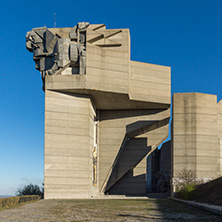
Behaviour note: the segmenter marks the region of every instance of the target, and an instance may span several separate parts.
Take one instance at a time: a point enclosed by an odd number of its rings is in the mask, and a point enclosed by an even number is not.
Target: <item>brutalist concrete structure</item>
[[[179,176],[185,170],[190,171],[197,180],[205,182],[212,179],[222,176],[222,109],[222,100],[217,103],[217,96],[208,94],[198,93],[176,93],[173,95],[172,110],[171,136],[172,168],[172,191],[174,192],[178,180],[180,180]]]
[[[170,68],[168,67],[138,62],[130,60],[130,35],[128,29],[106,29],[105,24],[93,25],[82,21],[73,28],[35,28],[26,35],[26,48],[33,53],[33,58],[36,63],[36,68],[41,72],[45,94],[45,198],[79,198],[95,196],[103,194],[146,195],[146,156],[159,146],[168,137],[168,127],[170,112],[171,91]]]

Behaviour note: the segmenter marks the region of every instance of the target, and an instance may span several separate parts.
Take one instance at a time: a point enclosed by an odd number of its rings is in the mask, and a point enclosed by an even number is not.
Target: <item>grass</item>
[[[69,213],[73,215],[70,219],[70,221],[129,221],[145,221],[149,220],[156,221],[169,219],[168,220],[186,221],[190,220],[193,221],[201,219],[201,221],[209,221],[213,219],[215,221],[221,221],[221,217],[208,212],[204,211],[194,208],[188,206],[171,200],[165,199],[150,199],[148,200],[56,200],[58,204],[56,207],[50,209],[50,213],[62,218],[66,218]]]
[[[96,199],[91,199],[89,200],[42,200],[31,205],[26,205],[14,211],[5,211],[4,218],[0,216],[0,221],[5,218],[14,216],[12,214],[16,215],[17,221],[31,222],[40,221],[49,222],[53,222],[57,221],[61,222],[80,221],[101,221],[105,222],[120,221],[171,221],[178,221],[182,222],[189,221],[201,221],[205,222],[210,221],[222,221],[222,217],[218,215],[198,209],[190,207],[189,206],[172,200],[166,199],[128,200],[128,199],[121,200],[105,199],[100,200]]]

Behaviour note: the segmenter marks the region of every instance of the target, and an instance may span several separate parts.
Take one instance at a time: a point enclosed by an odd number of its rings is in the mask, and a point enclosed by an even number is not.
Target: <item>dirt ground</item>
[[[222,177],[220,177],[216,179],[204,184],[199,185],[197,189],[194,194],[194,199],[199,202],[207,203],[211,204],[218,205],[222,206],[222,188],[221,190],[222,184]]]
[[[24,205],[17,208],[0,211],[0,222],[53,222],[57,221],[61,222],[94,221],[109,222],[118,221],[156,221],[160,222],[165,221],[207,221],[222,221],[222,217],[218,215],[205,211],[190,207],[186,205],[167,199],[158,199],[136,200],[122,200],[41,200],[37,202]]]

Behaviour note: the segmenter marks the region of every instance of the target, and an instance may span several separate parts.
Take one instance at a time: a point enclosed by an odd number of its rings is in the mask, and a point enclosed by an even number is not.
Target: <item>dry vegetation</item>
[[[7,210],[0,212],[0,221],[21,222],[35,222],[40,221],[47,222],[51,222],[60,221],[58,222],[97,221],[105,222],[122,221],[179,221],[181,222],[186,221],[221,221],[221,217],[202,210],[196,209],[180,203],[171,200],[165,199],[130,200],[108,200],[41,200],[35,203],[25,205],[16,209]]]
[[[0,210],[2,210],[11,208],[19,206],[19,204],[20,204],[28,202],[36,201],[40,199],[41,198],[37,195],[32,195],[30,196],[19,196],[3,198],[0,198]]]

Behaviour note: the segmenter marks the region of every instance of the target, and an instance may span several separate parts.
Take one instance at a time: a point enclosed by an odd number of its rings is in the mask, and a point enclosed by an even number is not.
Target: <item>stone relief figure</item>
[[[36,69],[40,71],[43,79],[47,75],[54,75],[59,74],[67,68],[72,67],[72,74],[86,74],[86,66],[85,62],[86,58],[86,30],[90,23],[87,22],[80,22],[71,30],[68,36],[70,38],[64,38],[60,37],[57,33],[55,35],[52,31],[45,27],[41,28],[35,28],[28,32],[26,36],[26,48],[31,52],[33,52],[33,58],[36,64]]]
[[[93,153],[92,157],[93,155],[93,185],[95,186],[97,183],[97,147],[94,147],[93,150],[92,155]]]

